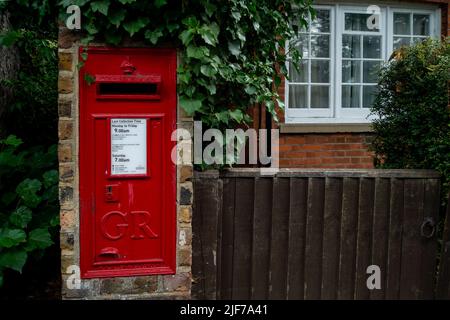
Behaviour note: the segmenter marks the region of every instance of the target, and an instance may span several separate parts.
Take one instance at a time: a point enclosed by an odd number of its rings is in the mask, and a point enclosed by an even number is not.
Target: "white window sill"
[[[284,134],[293,133],[369,133],[373,131],[370,121],[366,123],[285,123],[279,124],[280,133]]]

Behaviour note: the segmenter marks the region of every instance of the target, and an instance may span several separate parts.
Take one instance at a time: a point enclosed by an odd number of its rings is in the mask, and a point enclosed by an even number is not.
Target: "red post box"
[[[176,251],[176,166],[171,160],[171,151],[175,142],[171,142],[171,135],[176,126],[176,51],[171,49],[113,48],[91,48],[88,49],[88,58],[80,73],[79,155],[80,159],[80,262],[82,278],[86,278],[175,273]],[[85,80],[94,77],[94,83]]]

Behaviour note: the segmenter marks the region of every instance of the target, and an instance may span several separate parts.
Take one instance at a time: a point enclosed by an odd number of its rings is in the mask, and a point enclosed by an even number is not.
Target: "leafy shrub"
[[[379,117],[373,124],[376,135],[372,146],[377,156],[376,161],[377,166],[383,168],[419,168],[436,169],[441,173],[444,179],[444,185],[448,188],[450,181],[450,119],[449,96],[450,66],[450,45],[448,41],[428,40],[411,47],[402,48],[394,53],[392,59],[382,70],[379,82],[379,91],[371,111]]]
[[[20,272],[30,255],[37,257],[48,247],[53,244],[52,237],[57,235],[59,221],[58,192],[58,172],[54,169],[56,156],[56,144],[47,149],[39,146],[23,149],[21,140],[11,134],[6,139],[0,140],[0,176],[2,180],[0,187],[0,287],[3,281],[3,271],[7,268]]]
[[[13,0],[0,3],[0,9],[10,13],[11,30],[0,35],[0,46],[16,46],[21,68],[15,78],[1,83],[11,88],[13,93],[11,101],[5,108],[2,120],[2,131],[5,135],[0,138],[0,287],[7,270],[21,271],[26,262],[36,261],[53,242],[58,239],[59,212],[57,183],[58,179],[56,146],[58,117],[57,106],[57,79],[58,78],[56,4],[54,0]]]

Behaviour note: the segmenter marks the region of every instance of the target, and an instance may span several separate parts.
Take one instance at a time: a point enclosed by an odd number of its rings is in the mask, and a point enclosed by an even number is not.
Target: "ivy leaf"
[[[94,34],[98,33],[98,30],[95,25],[95,21],[93,20],[92,20],[87,24],[85,25],[85,29],[87,30],[90,35],[94,35]]]
[[[240,109],[236,109],[234,110],[229,110],[229,113],[230,117],[238,123],[242,123],[240,122],[242,121],[244,116],[242,111]]]
[[[226,124],[230,123],[229,122],[229,115],[227,111],[223,111],[219,113],[215,113],[215,118],[216,116],[217,120]]]
[[[187,56],[190,58],[202,59],[203,58],[206,56],[209,56],[209,49],[205,47],[198,47],[191,45],[187,47]]]
[[[24,180],[17,186],[16,191],[17,193],[28,207],[33,208],[34,208],[39,204],[41,200],[40,196],[37,195],[37,192],[41,190],[42,184],[39,180],[35,179],[30,179],[28,178]]]
[[[86,73],[85,75],[84,73],[84,79],[87,83],[89,85],[93,84],[95,81],[95,76],[89,75],[91,74]]]
[[[228,48],[231,54],[237,57],[238,56],[239,56],[241,51],[240,48],[240,42],[236,40],[232,41],[229,41],[228,44]]]
[[[10,268],[19,272],[21,272],[24,265],[27,259],[27,253],[23,250],[19,249],[16,249],[12,250],[4,251],[0,252],[0,267],[6,268]]]
[[[249,85],[247,86],[246,86],[244,90],[247,94],[251,95],[255,94],[257,90],[254,86],[250,85]]]
[[[150,41],[153,45],[156,45],[158,41],[159,38],[163,36],[163,34],[162,30],[158,29],[156,30],[150,31],[152,30],[147,30],[145,33],[145,38]]]
[[[208,88],[208,90],[211,95],[215,95],[216,93],[216,85],[214,84],[205,84],[204,86],[207,90]]]
[[[28,207],[24,206],[21,206],[18,208],[10,215],[9,220],[14,226],[21,228],[25,228],[32,218],[32,212]]]
[[[162,7],[163,5],[167,4],[167,1],[165,0],[155,0],[154,3],[155,7],[158,8]]]
[[[19,138],[18,138],[14,135],[9,135],[7,138],[2,141],[3,144],[15,147],[17,147],[23,143],[23,141]]]
[[[57,216],[52,217],[49,222],[50,226],[53,227],[58,226],[60,223],[60,219],[59,215],[55,215]]]
[[[23,230],[19,229],[0,229],[0,247],[9,248],[17,245],[23,242],[25,242],[26,236],[25,232]]]
[[[209,25],[203,25],[198,31],[201,36],[206,43],[212,46],[215,46],[218,42],[218,37],[220,30],[218,24],[214,22]]]
[[[106,16],[108,14],[108,10],[110,3],[110,1],[108,0],[103,0],[99,1],[96,1],[91,3],[91,7],[93,12],[99,12]]]
[[[129,4],[134,2],[137,0],[117,0],[122,4]]]
[[[43,174],[43,181],[45,188],[49,188],[49,187],[58,183],[59,178],[58,171],[56,170],[49,170]]]
[[[202,65],[200,69],[201,73],[208,77],[214,77],[217,73],[217,71],[215,69],[208,65]]]
[[[239,11],[232,11],[231,14],[236,21],[239,21],[241,19],[241,15]]]
[[[109,21],[117,28],[119,27],[121,23],[124,19],[126,15],[126,10],[122,9],[118,9],[108,15]]]
[[[52,245],[54,243],[51,239],[50,233],[48,232],[47,228],[39,228],[30,232],[28,236],[27,247],[26,249],[29,251],[36,249],[44,249]]]
[[[202,106],[202,101],[198,99],[191,99],[184,97],[180,97],[179,101],[181,105],[188,115],[192,115],[196,112],[201,110]]]
[[[179,37],[183,44],[183,45],[187,46],[192,40],[194,35],[193,33],[193,30],[189,29],[182,32]]]
[[[124,29],[132,36],[143,28],[150,22],[149,18],[145,17],[140,17],[136,19],[123,24]]]

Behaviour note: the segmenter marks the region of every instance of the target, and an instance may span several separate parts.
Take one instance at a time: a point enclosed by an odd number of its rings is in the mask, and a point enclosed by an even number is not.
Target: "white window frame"
[[[334,81],[335,45],[335,35],[336,35],[334,22],[335,20],[333,6],[314,6],[315,9],[325,9],[330,11],[330,59],[310,57],[311,44],[310,37],[308,37],[309,44],[308,45],[309,55],[307,59],[310,60],[326,60],[330,61],[330,71],[329,98],[329,108],[289,108],[291,109],[286,108],[286,113],[288,117],[299,118],[309,118],[313,117],[322,118],[328,118],[333,117],[333,109],[332,98],[334,94],[335,81]],[[288,106],[289,100],[289,82],[285,81],[285,106]],[[301,83],[308,86],[315,85],[310,81],[311,75],[311,61],[308,64],[308,83]],[[309,94],[307,98],[307,104],[310,105],[311,101],[311,95]],[[287,62],[287,68],[289,71],[289,62]],[[307,35],[311,35],[310,31]],[[293,84],[297,84],[294,81]]]
[[[341,3],[339,4],[322,4],[314,5],[314,9],[325,9],[330,10],[330,103],[330,110],[324,109],[311,109],[289,108],[289,82],[286,78],[285,85],[285,123],[314,123],[318,124],[337,123],[371,123],[375,116],[369,116],[370,112],[367,108],[341,108],[342,96],[342,36],[344,32],[344,18],[345,12],[367,13],[367,9],[372,4],[355,4]],[[393,15],[397,12],[403,13],[424,14],[430,14],[430,35],[434,38],[440,36],[441,16],[441,11],[436,5],[418,4],[395,4],[391,5],[384,3],[379,5],[381,11],[380,26],[380,32],[365,32],[355,31],[355,34],[366,34],[371,35],[380,34],[382,38],[382,54],[381,59],[387,62],[393,50]],[[345,31],[345,34],[349,34],[353,31]],[[287,62],[287,69],[289,72],[289,63]]]

